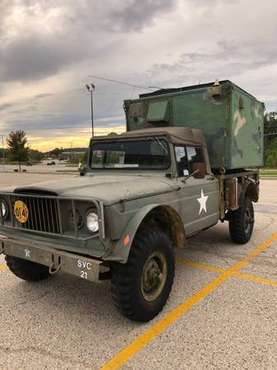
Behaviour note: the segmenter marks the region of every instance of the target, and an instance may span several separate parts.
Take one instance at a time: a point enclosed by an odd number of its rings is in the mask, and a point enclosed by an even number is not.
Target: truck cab
[[[217,223],[219,216],[218,182],[211,172],[205,139],[201,130],[180,127],[176,128],[154,128],[129,132],[110,139],[100,138],[93,141],[89,158],[88,173],[92,172],[110,175],[120,175],[123,180],[127,174],[137,179],[137,187],[134,183],[129,191],[134,192],[138,189],[142,196],[147,196],[147,190],[142,190],[141,180],[148,183],[148,188],[152,196],[144,198],[145,205],[157,202],[160,206],[164,202],[178,213],[181,218],[187,236]],[[159,196],[159,188],[162,183],[164,188]],[[174,197],[166,197],[174,189]],[[157,195],[154,194],[157,188]],[[139,196],[134,193],[134,197]]]

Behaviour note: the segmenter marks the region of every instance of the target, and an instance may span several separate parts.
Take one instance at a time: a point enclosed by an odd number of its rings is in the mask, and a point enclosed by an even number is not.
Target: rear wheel
[[[170,293],[174,278],[175,266],[174,252],[170,241],[166,235],[159,230],[149,231],[139,231],[133,243],[130,253],[128,261],[125,265],[121,264],[117,264],[113,266],[112,275],[112,295],[116,306],[122,314],[132,320],[145,322],[150,320],[154,317],[161,311],[167,300]]]
[[[247,197],[245,197],[244,201],[238,210],[232,212],[230,216],[229,224],[229,228],[230,236],[233,242],[240,244],[244,244],[248,242],[251,238],[254,226],[254,210],[252,201]]]
[[[6,261],[7,265],[11,272],[12,272],[18,277],[26,281],[32,282],[39,281],[46,279],[50,276],[49,272],[49,268],[43,265],[39,264],[19,258],[7,255],[6,257]]]

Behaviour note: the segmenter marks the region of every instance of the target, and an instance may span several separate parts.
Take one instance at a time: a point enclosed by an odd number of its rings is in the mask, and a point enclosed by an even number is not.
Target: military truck
[[[250,168],[262,166],[262,104],[228,81],[214,84],[158,92],[141,96],[138,100],[125,102],[128,132],[116,136],[96,137],[91,140],[88,151],[88,161],[81,177],[28,186],[2,189],[0,193],[0,216],[1,252],[5,255],[8,267],[15,275],[24,280],[34,282],[48,278],[58,272],[65,272],[93,282],[110,279],[113,300],[121,313],[130,319],[144,322],[150,320],[161,311],[169,296],[173,284],[175,267],[174,249],[184,247],[188,238],[221,222],[228,221],[231,240],[235,243],[245,244],[250,240],[254,225],[253,203],[259,200],[259,178],[257,169]]]

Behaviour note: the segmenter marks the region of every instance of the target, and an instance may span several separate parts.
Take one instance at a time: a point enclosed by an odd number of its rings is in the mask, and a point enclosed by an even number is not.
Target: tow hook
[[[61,256],[57,256],[53,254],[52,255],[52,262],[49,268],[49,272],[52,276],[53,275],[60,271],[62,263]]]
[[[4,241],[8,239],[9,238],[1,234],[0,235],[0,256],[3,252],[4,254]]]

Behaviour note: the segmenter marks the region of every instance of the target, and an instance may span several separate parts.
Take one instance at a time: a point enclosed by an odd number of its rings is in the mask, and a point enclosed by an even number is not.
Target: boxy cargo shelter
[[[226,80],[213,83],[170,89],[163,89],[150,93],[140,95],[138,100],[125,100],[124,105],[127,122],[127,132],[148,127],[181,126],[202,129],[207,142],[209,155],[212,168],[228,170],[259,167],[263,166],[264,115],[264,104],[260,102],[254,97],[230,81]]]

